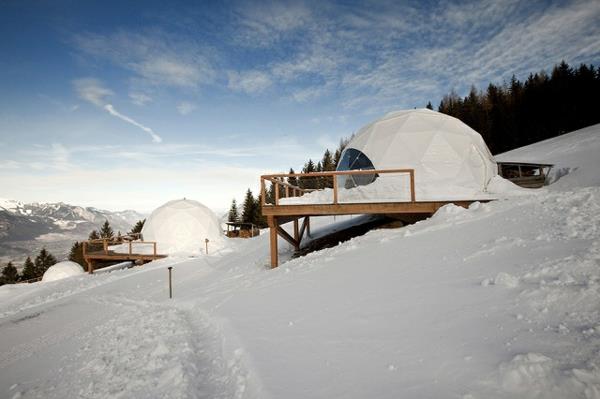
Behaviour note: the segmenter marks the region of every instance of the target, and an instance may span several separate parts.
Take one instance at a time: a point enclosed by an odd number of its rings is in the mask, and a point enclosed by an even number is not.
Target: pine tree
[[[254,202],[253,217],[254,222],[252,222],[260,228],[266,227],[267,226],[267,222],[266,217],[264,217],[262,213],[261,198],[260,193],[256,198]]]
[[[57,263],[56,258],[43,247],[38,255],[35,259],[34,263],[35,277],[39,277],[43,275],[49,267]]]
[[[8,263],[2,270],[2,274],[0,278],[0,285],[3,284],[14,284],[17,280],[18,282],[18,276],[19,278],[18,272],[15,266],[13,266],[12,262],[8,262]]]
[[[69,260],[77,263],[81,265],[84,269],[87,267],[83,254],[83,243],[77,242],[76,242],[72,245],[68,259]]]
[[[335,170],[335,166],[333,158],[328,148],[325,152],[321,161],[321,171],[326,172]],[[333,177],[328,176],[320,179],[320,188],[329,188],[333,187]]]
[[[290,176],[292,177],[288,177],[287,180],[288,184],[292,185],[297,187],[298,185],[298,181],[296,177],[294,176]],[[295,173],[293,169],[294,168],[290,168],[289,173],[290,174],[295,174]]]
[[[236,200],[234,199],[233,199],[229,210],[228,217],[228,221],[231,222],[238,222],[239,218],[239,217]]]
[[[333,158],[329,149],[327,149],[324,154],[321,163],[322,167],[322,171],[334,171],[335,169],[335,164]]]
[[[433,107],[430,101],[429,101],[426,106],[427,109],[433,110]]]
[[[317,183],[314,177],[305,177],[301,176],[299,179],[299,184],[301,188],[310,189],[318,188],[317,187]],[[305,164],[303,168],[302,173],[312,173],[316,171],[315,165],[311,158],[310,158],[306,164]]]
[[[106,238],[110,239],[114,237],[114,233],[112,228],[109,223],[106,219],[100,230],[100,237],[102,238]]]
[[[128,234],[140,234],[143,228],[146,219],[142,219],[144,220],[138,220],[131,230]]]
[[[255,201],[251,190],[248,189],[244,200],[242,214],[241,218],[243,223],[255,223],[256,212],[255,211]]]
[[[103,244],[101,243],[89,243],[89,244],[87,248],[88,252],[93,252],[101,250],[103,248]],[[100,237],[99,233],[95,230],[94,230],[88,235],[88,240],[92,241],[93,240],[98,240],[101,238]]]
[[[36,277],[35,266],[30,257],[27,257],[24,263],[24,267],[21,275],[21,279],[23,280],[27,280],[32,279]]]

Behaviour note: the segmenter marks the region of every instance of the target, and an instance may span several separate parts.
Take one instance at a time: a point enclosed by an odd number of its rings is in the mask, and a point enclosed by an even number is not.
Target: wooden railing
[[[267,206],[272,205],[279,206],[279,199],[283,194],[283,198],[298,197],[311,192],[320,190],[322,189],[304,188],[291,184],[284,179],[294,178],[299,179],[318,179],[331,178],[332,182],[333,197],[332,204],[338,204],[339,193],[338,182],[338,176],[359,175],[405,174],[408,174],[410,178],[410,202],[415,202],[415,192],[414,169],[386,169],[384,170],[358,170],[336,171],[305,173],[281,174],[261,175],[261,206]],[[266,203],[267,192],[266,181],[274,185],[274,193],[273,204]]]
[[[106,256],[109,254],[109,245],[119,245],[124,243],[128,243],[128,254],[130,255],[134,254],[133,249],[133,245],[145,245],[152,244],[153,248],[153,256],[157,256],[157,241],[137,241],[124,239],[120,239],[117,237],[115,238],[104,238],[88,240],[83,242],[83,252],[84,258],[87,254],[88,246],[92,246],[102,244],[102,250]]]

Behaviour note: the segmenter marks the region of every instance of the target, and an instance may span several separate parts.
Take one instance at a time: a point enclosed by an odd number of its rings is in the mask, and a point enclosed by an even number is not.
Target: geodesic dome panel
[[[205,253],[205,239],[209,239],[209,250],[222,247],[224,242],[220,223],[216,215],[208,208],[195,200],[183,199],[171,201],[154,210],[147,219],[142,230],[142,236],[145,241],[157,241],[157,252],[165,254],[180,254],[193,255]]]
[[[81,265],[75,262],[71,261],[63,261],[59,262],[47,269],[42,278],[43,282],[55,281],[74,276],[83,274],[85,273]]]
[[[459,120],[450,116],[426,109],[393,112],[362,128],[359,132],[348,144],[341,157],[337,170],[370,169],[415,169],[415,190],[422,195],[418,200],[437,199],[446,197],[450,199],[485,191],[491,178],[497,174],[497,166],[481,135]],[[368,184],[384,175],[366,175],[358,180],[356,176],[352,178],[341,178],[345,187]]]

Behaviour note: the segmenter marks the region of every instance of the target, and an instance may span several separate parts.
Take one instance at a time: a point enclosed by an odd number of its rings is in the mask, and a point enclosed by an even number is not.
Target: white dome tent
[[[348,144],[343,152],[337,170],[400,169],[415,169],[415,188],[418,201],[432,200],[475,199],[485,196],[488,183],[497,173],[497,166],[481,135],[456,118],[427,109],[416,109],[390,113],[362,128]],[[350,188],[369,184],[376,180],[386,181],[387,174],[340,177],[340,187]]]
[[[147,219],[142,230],[143,241],[157,241],[157,252],[169,254],[197,255],[205,252],[205,239],[209,240],[209,251],[222,247],[224,243],[220,222],[213,212],[207,207],[196,201],[185,199],[173,200],[155,209]]]
[[[42,277],[42,281],[45,282],[55,281],[74,276],[81,275],[85,273],[82,267],[78,263],[71,261],[61,261],[48,268]]]

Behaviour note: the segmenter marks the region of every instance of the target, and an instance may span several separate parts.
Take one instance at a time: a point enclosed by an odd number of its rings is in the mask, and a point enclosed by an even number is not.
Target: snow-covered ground
[[[231,240],[227,248],[198,258],[166,258],[138,268],[75,277],[55,282],[0,287],[0,397],[5,398],[334,398],[600,398],[600,144],[600,124],[590,128],[501,155],[502,159],[556,163],[554,184],[539,190],[514,190],[499,181],[501,200],[464,209],[448,205],[428,220],[397,230],[377,230],[337,246],[290,260],[290,247],[281,244],[282,266],[269,271],[268,234],[247,240]],[[173,266],[174,299],[168,299],[167,266]],[[327,219],[311,223],[315,234],[329,228]]]

